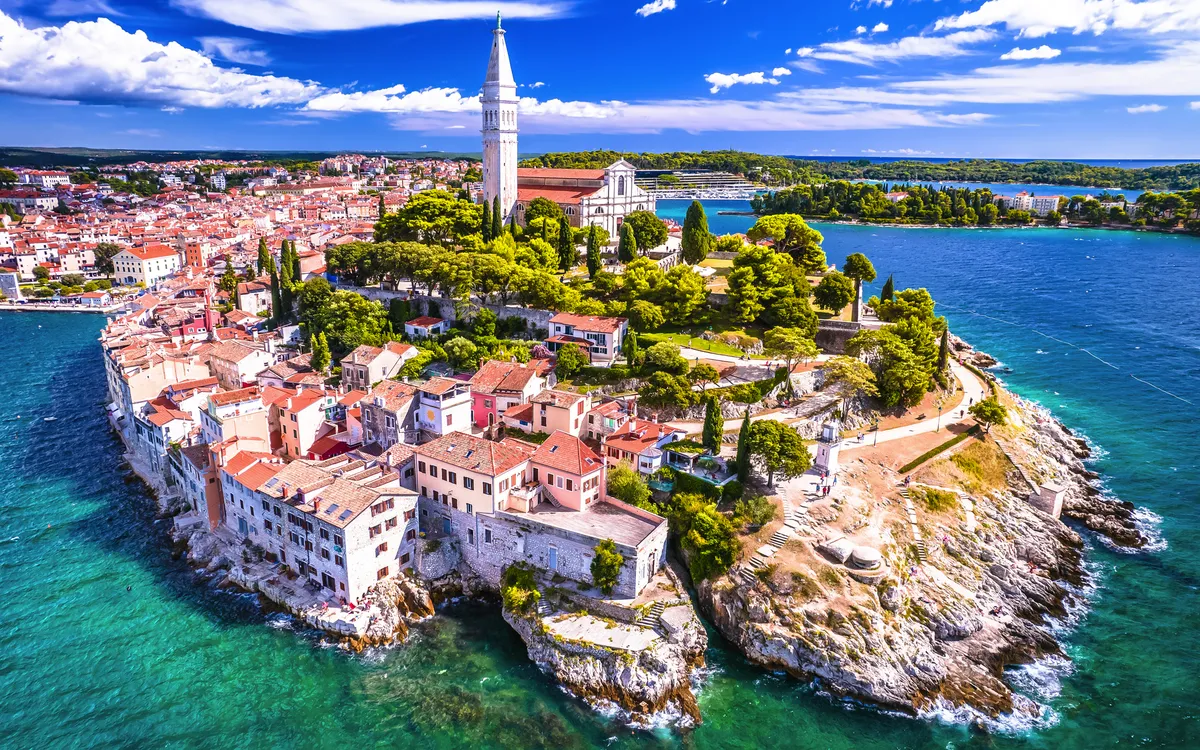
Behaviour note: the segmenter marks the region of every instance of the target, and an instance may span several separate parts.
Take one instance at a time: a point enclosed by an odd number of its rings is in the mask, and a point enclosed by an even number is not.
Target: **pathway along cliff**
[[[830,499],[812,495],[800,502],[793,535],[772,556],[698,585],[700,608],[722,633],[758,665],[811,681],[833,694],[916,715],[935,714],[988,727],[1039,725],[1051,710],[1014,691],[1004,678],[1005,668],[1063,654],[1057,635],[1083,607],[1090,582],[1080,533],[1030,503],[1031,484],[1054,483],[1064,490],[1064,516],[1104,535],[1111,545],[1139,549],[1148,541],[1134,522],[1132,505],[1105,498],[1085,464],[1089,448],[1045,412],[996,386],[998,398],[1009,407],[1009,425],[960,443],[914,470],[910,483],[868,447],[843,452],[839,483]],[[774,525],[761,536],[767,538],[788,528]]]

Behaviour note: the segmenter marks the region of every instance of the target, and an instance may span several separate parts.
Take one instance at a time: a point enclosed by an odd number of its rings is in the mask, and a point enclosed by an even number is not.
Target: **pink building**
[[[506,410],[512,406],[525,403],[548,387],[552,387],[556,381],[550,360],[534,360],[527,364],[492,360],[483,364],[470,380],[472,397],[472,417],[474,425],[481,428],[489,427],[499,421]]]

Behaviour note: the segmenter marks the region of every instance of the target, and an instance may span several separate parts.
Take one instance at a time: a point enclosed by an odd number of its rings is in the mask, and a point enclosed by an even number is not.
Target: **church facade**
[[[635,185],[636,167],[622,159],[604,169],[534,169],[517,167],[518,99],[504,36],[498,18],[482,94],[483,196],[490,206],[499,197],[503,220],[508,223],[514,214],[518,223],[525,226],[525,213],[534,198],[545,198],[560,206],[574,227],[597,225],[605,229],[615,242],[626,214],[635,211],[656,211],[656,197]]]

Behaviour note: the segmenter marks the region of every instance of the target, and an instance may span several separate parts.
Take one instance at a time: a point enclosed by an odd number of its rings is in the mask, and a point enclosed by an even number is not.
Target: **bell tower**
[[[482,105],[483,191],[484,198],[491,206],[499,196],[502,221],[508,222],[517,198],[517,117],[518,99],[499,13],[497,13],[497,24],[493,32],[493,42],[486,76],[482,89]]]

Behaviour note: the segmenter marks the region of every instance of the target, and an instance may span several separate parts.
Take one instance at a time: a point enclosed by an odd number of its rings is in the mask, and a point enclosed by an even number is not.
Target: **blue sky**
[[[484,73],[496,11],[500,9],[521,96],[521,152],[582,149],[681,150],[730,147],[772,153],[853,156],[974,156],[1046,158],[1200,158],[1200,0],[711,0],[173,0],[147,3],[122,0],[0,0],[0,142],[7,145],[172,148],[479,151],[477,94]]]

